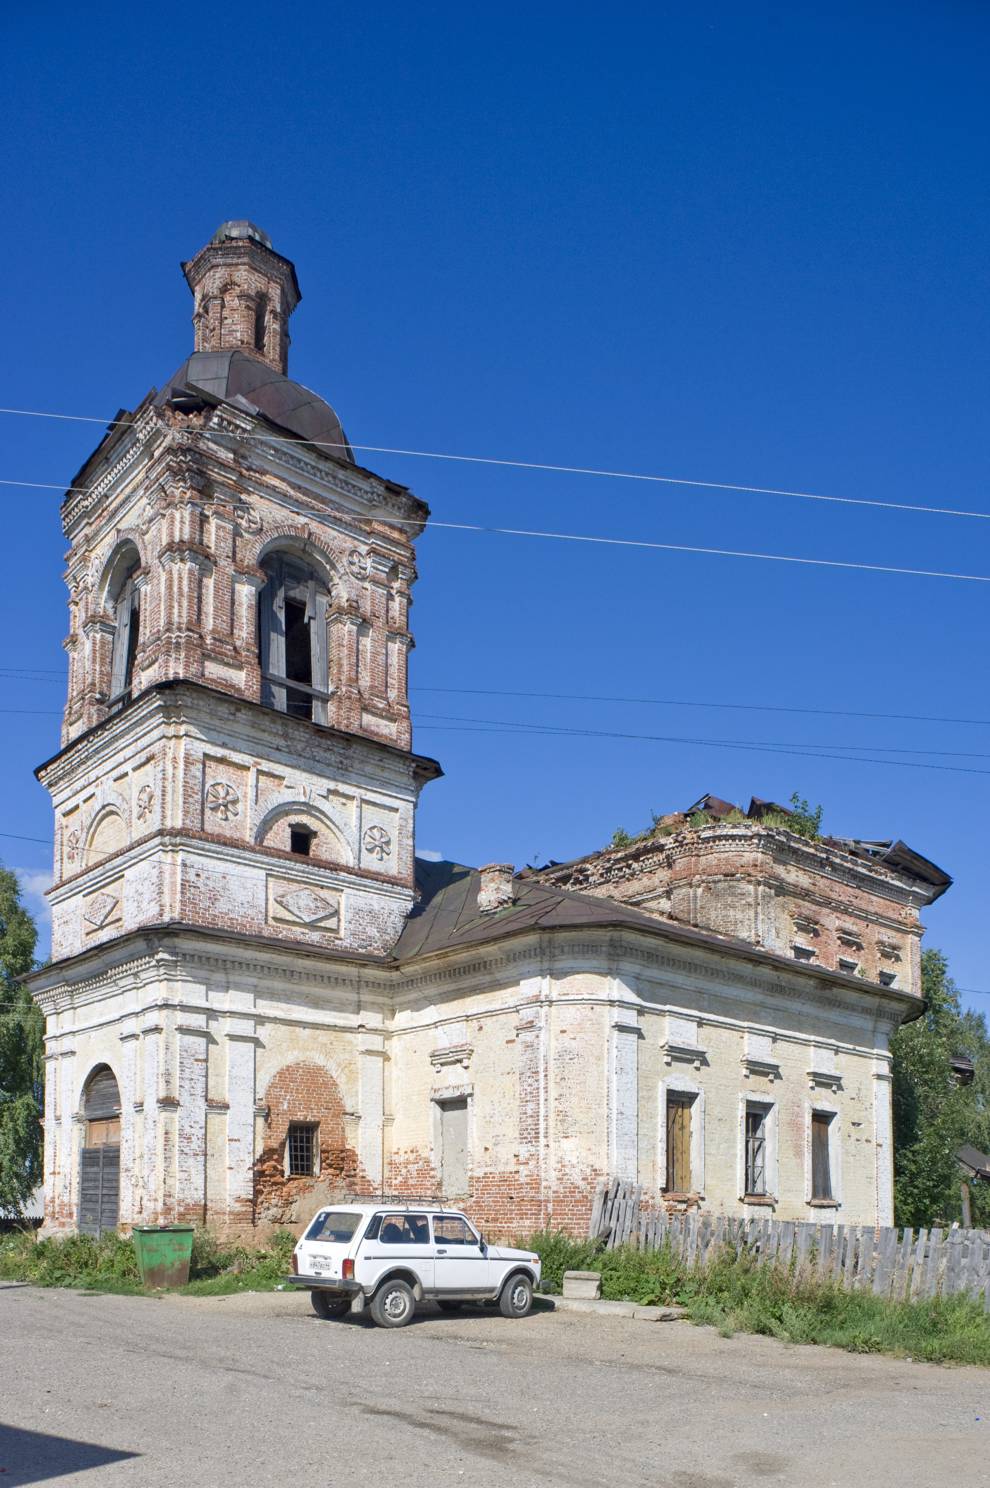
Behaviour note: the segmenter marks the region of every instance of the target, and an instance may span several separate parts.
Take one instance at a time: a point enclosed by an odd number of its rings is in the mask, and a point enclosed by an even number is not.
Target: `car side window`
[[[363,1240],[371,1240],[378,1239],[381,1229],[383,1216],[380,1214],[375,1214],[371,1219],[364,1234]]]
[[[429,1240],[428,1222],[425,1215],[387,1214],[382,1218],[380,1238],[382,1243],[387,1245],[418,1244],[427,1244]]]
[[[452,1245],[478,1245],[479,1241],[477,1236],[461,1216],[434,1216],[433,1223],[434,1237],[437,1244]]]

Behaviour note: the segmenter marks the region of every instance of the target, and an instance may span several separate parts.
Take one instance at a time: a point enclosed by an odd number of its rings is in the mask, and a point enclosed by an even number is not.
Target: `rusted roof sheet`
[[[668,921],[607,898],[554,887],[531,878],[514,877],[515,902],[500,910],[480,914],[477,907],[479,872],[459,863],[416,860],[416,878],[419,900],[407,920],[391,956],[402,964],[440,952],[490,944],[523,931],[610,928],[635,930],[660,939],[746,958],[776,971],[841,982],[862,992],[862,980],[826,968],[799,962],[739,940]]]
[[[958,1162],[974,1176],[990,1182],[990,1156],[981,1152],[970,1144],[965,1144],[957,1150],[956,1155]]]
[[[330,405],[316,394],[258,359],[240,350],[234,349],[217,352],[205,351],[195,353],[186,360],[155,400],[161,406],[189,389],[200,390],[211,398],[226,402],[239,402],[261,413],[273,423],[305,440],[324,446],[322,452],[353,464],[354,456],[338,417]]]

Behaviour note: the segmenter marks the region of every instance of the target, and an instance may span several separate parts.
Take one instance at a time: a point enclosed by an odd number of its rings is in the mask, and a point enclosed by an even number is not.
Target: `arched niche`
[[[255,840],[257,844],[293,852],[299,857],[310,857],[346,865],[353,864],[353,855],[340,829],[321,811],[307,802],[281,803],[266,813],[256,831]],[[308,839],[304,847],[302,839]]]
[[[91,825],[84,848],[84,867],[90,867],[124,848],[127,844],[127,827],[122,815],[115,807],[109,806],[99,812]]]

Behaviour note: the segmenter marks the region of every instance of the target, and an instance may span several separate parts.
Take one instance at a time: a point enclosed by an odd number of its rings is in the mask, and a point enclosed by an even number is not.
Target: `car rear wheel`
[[[400,1279],[384,1283],[376,1293],[371,1303],[371,1313],[373,1321],[380,1327],[395,1328],[407,1325],[412,1319],[415,1308],[415,1297],[410,1287]]]
[[[324,1320],[329,1320],[343,1317],[349,1309],[351,1303],[346,1299],[334,1298],[321,1289],[313,1289],[311,1293],[311,1301],[313,1309],[317,1316]]]
[[[508,1318],[523,1318],[531,1311],[533,1296],[532,1284],[527,1276],[519,1274],[510,1277],[503,1288],[499,1298],[499,1305],[502,1315]]]

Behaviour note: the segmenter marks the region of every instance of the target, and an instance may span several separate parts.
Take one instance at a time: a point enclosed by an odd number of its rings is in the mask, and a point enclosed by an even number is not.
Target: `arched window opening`
[[[135,581],[135,573],[138,566],[136,561],[120,585],[114,607],[116,623],[112,654],[110,692],[109,701],[111,708],[123,706],[130,699],[132,692],[134,662],[140,638],[140,591]]]
[[[329,687],[327,624],[328,594],[323,582],[302,563],[277,553],[262,563],[267,579],[259,603],[259,650],[262,675],[262,701],[271,708],[320,723],[326,723]]]
[[[261,293],[257,298],[255,306],[254,339],[254,348],[259,351],[264,352],[266,348],[267,322],[268,316],[268,297]]]
[[[120,1096],[116,1079],[109,1067],[104,1065],[96,1068],[91,1074],[85,1086],[83,1102],[83,1113],[86,1124],[85,1146],[89,1147],[106,1145],[120,1146]]]

